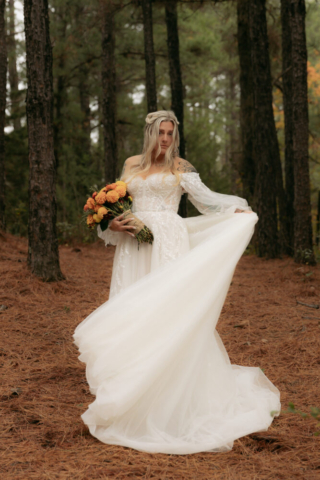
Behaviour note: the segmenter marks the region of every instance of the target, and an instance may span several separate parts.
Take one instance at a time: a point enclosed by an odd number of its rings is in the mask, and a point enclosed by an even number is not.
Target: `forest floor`
[[[267,432],[256,433],[237,440],[232,451],[227,453],[199,453],[185,456],[143,453],[123,447],[103,444],[89,434],[80,417],[94,398],[89,392],[85,376],[85,367],[78,359],[78,353],[72,339],[73,330],[86,316],[107,299],[114,251],[113,247],[105,248],[102,242],[86,245],[60,247],[61,268],[67,279],[58,283],[43,283],[30,274],[27,265],[27,240],[0,234],[0,307],[2,380],[0,393],[2,421],[0,445],[0,478],[4,480],[59,479],[85,480],[106,479],[218,480],[304,479],[320,479],[320,437],[313,435],[320,427],[313,418],[285,412],[290,401],[301,411],[309,412],[312,406],[320,407],[320,310],[296,302],[320,305],[320,267],[299,267],[290,259],[265,261],[254,256],[243,256],[238,266],[217,328],[233,363],[243,365],[260,367],[281,392],[283,413],[273,423]]]

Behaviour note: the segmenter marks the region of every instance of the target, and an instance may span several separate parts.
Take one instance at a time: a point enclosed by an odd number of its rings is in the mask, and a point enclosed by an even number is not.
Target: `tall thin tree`
[[[240,171],[243,187],[243,195],[248,201],[252,206],[255,187],[256,168],[254,160],[253,146],[254,124],[254,105],[253,82],[251,51],[250,26],[250,3],[245,0],[239,0],[237,3],[237,27],[238,50],[240,66],[240,116],[241,138],[242,148],[240,162]]]
[[[282,35],[282,86],[285,126],[285,183],[287,204],[286,211],[286,217],[288,236],[287,254],[293,256],[294,252],[294,162],[293,139],[293,99],[292,82],[293,78],[292,59],[292,46],[290,20],[290,0],[281,0],[281,13]]]
[[[17,68],[17,55],[16,51],[15,30],[15,19],[14,0],[9,0],[9,20],[8,24],[9,28],[8,45],[8,66],[10,89],[11,111],[11,115],[13,122],[14,130],[19,130],[21,127],[21,122],[19,112],[19,102],[20,100],[19,83]]]
[[[177,116],[179,123],[180,146],[179,151],[181,157],[185,158],[186,153],[185,149],[184,126],[184,92],[180,61],[179,38],[178,25],[177,0],[174,0],[165,2],[165,14],[167,30],[167,39],[171,92],[171,108]],[[183,195],[180,203],[179,214],[183,217],[187,217],[187,204],[186,195]]]
[[[53,110],[52,61],[52,51],[49,28],[48,0],[24,0],[24,12],[28,87],[26,105],[28,129],[30,174],[29,179],[29,217],[28,232],[29,236],[28,261],[33,273],[46,281],[55,281],[63,278],[60,268],[56,227],[56,191],[55,187],[56,173],[56,163],[54,155],[52,118]]]
[[[265,0],[249,0],[250,36],[254,101],[254,125],[253,146],[256,169],[255,200],[259,221],[257,231],[259,255],[271,258],[278,256],[279,252],[277,216],[277,195],[279,191],[279,184],[282,180],[280,164],[280,157],[272,104],[272,84],[270,67]],[[279,205],[280,215],[283,210],[283,198],[279,198]]]
[[[153,37],[152,3],[152,0],[140,0],[143,14],[144,36],[145,61],[146,77],[146,84],[147,104],[148,112],[152,112],[157,111],[157,99],[156,82],[155,59]]]
[[[304,0],[289,0],[289,7],[290,22],[291,34],[292,64],[292,89],[293,111],[293,145],[294,167],[294,208],[295,212],[294,225],[294,258],[297,263],[315,263],[315,259],[313,251],[311,215],[310,186],[308,144],[309,137],[308,118],[308,96],[307,73],[307,53],[305,27],[305,17],[306,13]]]
[[[104,128],[104,133],[105,181],[114,181],[118,174],[118,158],[116,136],[116,81],[115,58],[115,47],[114,20],[115,8],[113,4],[110,0],[100,0],[102,27],[102,55],[101,62],[102,70],[101,74],[102,78],[102,121]]]
[[[7,56],[6,41],[5,14],[5,0],[0,0],[0,229],[5,229],[5,130],[4,132],[5,124],[6,93]]]

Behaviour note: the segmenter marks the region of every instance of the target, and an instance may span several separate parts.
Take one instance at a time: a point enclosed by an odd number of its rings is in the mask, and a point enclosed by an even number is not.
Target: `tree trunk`
[[[258,254],[267,258],[276,258],[279,253],[277,221],[277,209],[276,198],[279,187],[279,181],[275,181],[279,175],[278,165],[280,165],[280,157],[272,105],[272,87],[270,67],[266,16],[265,5],[265,0],[247,0],[249,4],[250,34],[253,87],[254,100],[253,149],[256,168],[255,199],[257,212],[259,217],[257,232],[258,248]]]
[[[180,146],[179,149],[180,157],[185,158],[186,153],[185,150],[184,127],[184,93],[180,62],[179,39],[178,27],[177,0],[172,1],[167,1],[165,4],[165,12],[167,31],[167,38],[171,92],[171,107],[178,119],[179,123]],[[179,214],[183,217],[187,217],[187,199],[186,195],[183,195],[179,207]]]
[[[308,128],[308,97],[307,74],[307,54],[305,28],[305,4],[304,0],[290,0],[289,10],[290,14],[291,37],[292,53],[292,80],[293,122],[293,144],[294,166],[294,207],[295,211],[294,228],[294,258],[297,263],[305,263],[314,264],[315,260],[313,252],[311,213],[308,144],[309,133]]]
[[[20,95],[19,88],[18,84],[19,84],[16,61],[16,53],[15,30],[15,21],[14,4],[14,0],[9,0],[9,31],[10,35],[7,42],[8,46],[8,64],[9,77],[10,89],[11,111],[11,115],[13,122],[14,130],[19,130],[21,127],[21,123],[19,113],[19,105]]]
[[[85,66],[80,69],[79,88],[80,106],[82,114],[82,122],[81,122],[83,137],[82,147],[82,151],[86,157],[87,162],[89,160],[91,145],[91,135],[90,116],[91,116],[89,91],[88,78],[89,72],[87,66]]]
[[[157,111],[157,96],[156,85],[155,62],[153,39],[152,7],[152,0],[141,0],[142,11],[143,15],[144,33],[145,62],[146,70],[146,83],[147,103],[148,113],[151,112]]]
[[[253,144],[254,124],[254,102],[251,51],[250,26],[249,20],[250,10],[250,3],[246,0],[238,0],[237,7],[237,19],[238,29],[237,33],[238,41],[238,50],[240,66],[240,114],[241,140],[242,150],[240,164],[240,171],[243,187],[243,197],[248,200],[249,205],[253,205],[253,200],[255,187],[256,167],[254,160]]]
[[[5,15],[5,0],[0,0],[0,229],[5,229],[5,133],[4,131],[5,125],[6,91],[7,56],[6,45]]]
[[[286,219],[288,235],[288,244],[286,250],[287,254],[293,256],[294,250],[294,166],[293,143],[293,108],[292,73],[292,53],[291,32],[289,10],[290,4],[290,0],[281,0],[282,45],[282,83],[285,125],[285,180],[287,204],[286,213]]]
[[[114,23],[114,15],[113,6],[109,0],[101,0],[102,32],[102,56],[101,60],[102,64],[102,120],[104,127],[104,136],[105,178],[106,182],[114,182],[118,174],[118,165],[116,135],[116,91],[115,52]]]
[[[56,193],[55,189],[56,165],[54,154],[52,117],[53,107],[52,68],[52,51],[49,31],[48,0],[25,0],[24,6],[28,89],[27,91],[26,106],[28,129],[30,178],[29,176],[29,219],[28,230],[29,236],[28,261],[34,274],[46,281],[55,281],[64,278],[61,272],[59,262],[58,243],[56,231]]]

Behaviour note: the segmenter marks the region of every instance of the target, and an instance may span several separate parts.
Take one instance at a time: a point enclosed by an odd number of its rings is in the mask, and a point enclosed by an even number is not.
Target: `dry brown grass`
[[[314,420],[286,413],[275,420],[268,432],[254,434],[236,441],[232,451],[224,454],[204,453],[182,456],[142,453],[124,447],[104,445],[91,436],[79,417],[92,401],[85,378],[85,366],[77,360],[78,353],[72,341],[72,334],[76,326],[95,308],[107,299],[113,253],[113,248],[105,249],[102,243],[74,248],[65,246],[60,249],[62,269],[68,280],[57,283],[43,283],[31,275],[26,264],[27,245],[25,240],[6,235],[0,237],[1,274],[0,279],[0,304],[9,308],[0,311],[2,380],[0,393],[2,419],[0,465],[0,475],[2,480],[61,479],[76,480],[119,479],[205,480],[320,479],[319,437],[312,435],[317,428]],[[218,328],[233,363],[260,366],[281,391],[283,408],[291,401],[301,410],[309,411],[310,406],[320,406],[319,368],[320,360],[320,311],[297,304],[296,299],[313,304],[319,304],[319,268],[298,267],[290,259],[266,261],[247,255],[240,260],[219,324]]]

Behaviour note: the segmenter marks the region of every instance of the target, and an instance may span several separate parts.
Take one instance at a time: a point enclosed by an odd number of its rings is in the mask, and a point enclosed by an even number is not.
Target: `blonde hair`
[[[152,157],[156,148],[155,157],[156,158],[161,154],[161,147],[159,143],[159,136],[160,126],[162,122],[171,122],[173,125],[172,142],[165,154],[163,171],[172,172],[177,176],[174,170],[174,162],[175,158],[179,153],[179,146],[180,142],[178,126],[179,124],[178,120],[173,111],[160,110],[162,111],[153,112],[149,113],[145,119],[146,123],[144,130],[144,142],[140,164],[132,166],[133,173],[131,178],[142,173],[146,173],[150,168],[152,164]]]

